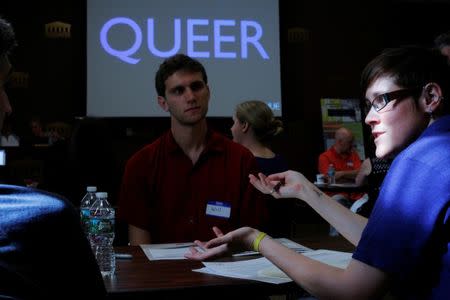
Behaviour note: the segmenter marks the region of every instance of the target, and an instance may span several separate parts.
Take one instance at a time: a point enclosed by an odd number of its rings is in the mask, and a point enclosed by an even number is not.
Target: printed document
[[[256,280],[269,283],[278,284],[284,283],[292,281],[287,275],[265,258],[261,256],[261,258],[231,262],[203,262],[204,268],[193,270],[193,271],[198,272],[236,278]],[[351,259],[352,253],[343,252],[328,250],[317,250],[305,252],[302,254],[315,260],[340,268],[346,268]]]

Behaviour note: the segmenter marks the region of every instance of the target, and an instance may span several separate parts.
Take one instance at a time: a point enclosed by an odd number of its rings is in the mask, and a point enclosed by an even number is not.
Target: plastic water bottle
[[[86,189],[86,193],[84,197],[82,199],[80,203],[80,221],[84,231],[87,236],[89,234],[90,212],[90,208],[95,201],[96,200],[95,193],[98,189],[94,186],[88,186]]]
[[[330,164],[328,168],[328,183],[330,184],[334,184],[336,183],[335,178],[335,168],[333,164]]]
[[[91,207],[90,212],[89,240],[101,272],[103,276],[112,276],[115,271],[115,255],[113,246],[115,221],[115,213],[114,209],[107,200],[107,193],[103,192],[97,192],[96,197],[97,199]]]

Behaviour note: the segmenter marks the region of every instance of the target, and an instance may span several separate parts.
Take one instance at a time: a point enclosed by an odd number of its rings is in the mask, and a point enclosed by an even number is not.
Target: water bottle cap
[[[107,194],[108,196],[107,192],[97,192],[96,195],[97,198],[107,198]]]
[[[89,192],[96,192],[97,191],[97,187],[95,186],[87,186],[86,191]]]

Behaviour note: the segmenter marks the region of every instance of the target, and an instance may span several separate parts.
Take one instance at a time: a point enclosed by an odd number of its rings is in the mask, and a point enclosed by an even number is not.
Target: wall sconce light
[[[298,27],[288,28],[288,43],[298,44],[306,42],[310,40],[310,38],[311,32],[308,30],[304,28]]]
[[[60,38],[67,39],[71,37],[71,24],[65,23],[58,21],[57,21],[45,24],[45,35],[47,38],[51,38],[55,39]]]
[[[29,73],[27,72],[19,72],[15,71],[11,74],[11,78],[9,79],[9,83],[8,83],[11,88],[23,88],[25,89],[29,87]]]

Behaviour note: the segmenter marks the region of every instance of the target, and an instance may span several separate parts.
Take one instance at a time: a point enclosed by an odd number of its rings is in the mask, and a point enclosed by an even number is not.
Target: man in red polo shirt
[[[336,171],[335,176],[336,183],[354,183],[357,174],[361,165],[361,160],[358,154],[353,147],[354,137],[352,132],[346,128],[342,127],[335,131],[335,143],[326,151],[319,156],[319,172],[327,176],[328,169],[330,164],[334,165]],[[360,198],[363,195],[359,193],[354,193],[350,194],[346,193],[340,193],[336,195],[341,195],[343,199],[338,199],[340,203],[350,207],[352,202]]]
[[[335,179],[336,183],[354,183],[357,174],[361,165],[361,160],[358,154],[353,147],[354,137],[352,132],[348,129],[344,127],[338,128],[335,133],[335,143],[326,151],[319,156],[319,172],[327,177],[330,164],[334,165],[335,171]],[[326,193],[338,202],[347,207],[350,208],[354,202],[365,195],[361,193],[343,193],[345,192],[337,193],[328,192]],[[335,236],[339,234],[331,225],[329,235]]]
[[[212,226],[218,226],[226,232],[244,225],[262,224],[267,216],[265,201],[249,182],[248,174],[257,172],[256,162],[250,150],[207,128],[206,117],[210,95],[206,72],[203,66],[196,60],[182,54],[178,54],[165,60],[160,66],[155,78],[155,83],[160,107],[171,114],[171,128],[154,142],[146,146],[133,155],[126,166],[119,199],[118,218],[128,223],[130,244],[158,243],[191,241],[197,239],[208,240],[214,237]]]

